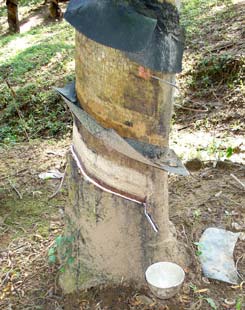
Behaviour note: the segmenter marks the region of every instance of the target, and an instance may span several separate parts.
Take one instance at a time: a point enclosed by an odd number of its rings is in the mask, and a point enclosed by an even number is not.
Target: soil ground
[[[0,153],[1,189],[1,207],[0,211],[1,227],[1,249],[0,253],[1,267],[1,282],[0,309],[97,309],[134,310],[153,309],[157,310],[166,309],[212,309],[207,300],[213,300],[218,309],[237,309],[233,306],[229,306],[227,302],[239,300],[244,294],[244,288],[242,284],[237,286],[203,278],[198,258],[198,250],[194,244],[198,241],[205,228],[212,227],[218,227],[233,231],[245,231],[245,200],[244,189],[229,175],[232,173],[243,182],[245,181],[245,169],[243,165],[228,161],[218,162],[214,168],[212,162],[189,161],[187,164],[192,174],[188,177],[170,176],[169,181],[170,203],[170,217],[177,229],[177,238],[188,246],[192,259],[190,266],[186,272],[186,281],[179,295],[167,301],[156,300],[147,287],[140,289],[122,283],[122,287],[101,287],[82,292],[75,296],[63,296],[57,285],[58,271],[59,266],[49,265],[48,260],[48,250],[54,243],[55,238],[62,233],[63,221],[63,212],[66,202],[66,186],[52,199],[48,198],[56,189],[61,180],[41,180],[38,175],[42,172],[57,169],[64,172],[65,162],[65,155],[69,148],[70,139],[59,141],[39,141],[3,148]],[[239,240],[236,245],[234,257],[240,275],[245,279],[245,241]]]

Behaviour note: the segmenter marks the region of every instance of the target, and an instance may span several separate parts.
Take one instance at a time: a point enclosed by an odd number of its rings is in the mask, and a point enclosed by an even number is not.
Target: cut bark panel
[[[173,87],[153,79],[147,80],[142,79],[138,75],[139,65],[131,61],[120,51],[99,44],[76,32],[76,91],[79,102],[85,111],[95,118],[96,121],[106,128],[112,128],[123,137],[136,139],[140,141],[161,146],[168,146],[168,139],[170,128],[170,122],[172,114]],[[172,74],[152,74],[173,83],[176,77]]]
[[[108,189],[119,192],[122,195],[127,195],[134,199],[144,202],[148,192],[152,187],[150,175],[147,172],[147,167],[144,167],[146,171],[142,171],[142,164],[138,162],[133,161],[112,149],[110,150],[99,140],[90,136],[84,137],[84,129],[82,138],[81,133],[81,126],[78,130],[76,125],[73,126],[73,138],[74,150],[86,174]],[[84,140],[90,140],[88,146]]]
[[[103,191],[83,178],[73,157],[69,153],[68,157],[67,180],[69,195],[69,200],[65,211],[66,217],[66,236],[73,238],[71,255],[74,259],[71,264],[65,264],[64,272],[60,276],[60,284],[66,294],[75,290],[84,289],[103,283],[120,283],[124,280],[137,282],[138,286],[144,284],[144,272],[151,263],[159,261],[173,261],[185,267],[187,263],[187,258],[183,247],[179,245],[173,237],[174,233],[168,219],[168,203],[167,174],[155,169],[151,172],[154,180],[154,194],[150,204],[153,217],[158,219],[159,232],[155,233],[144,215],[144,210],[140,205],[117,196]]]
[[[160,147],[130,139],[123,139],[113,130],[106,129],[101,126],[90,116],[82,109],[78,105],[75,95],[73,82],[65,87],[56,89],[62,96],[64,100],[70,109],[74,117],[73,134],[73,142],[75,150],[78,156],[83,159],[84,167],[88,174],[92,176],[101,175],[101,180],[106,184],[105,180],[109,180],[114,184],[121,180],[125,180],[126,188],[131,189],[132,184],[128,179],[133,176],[134,171],[139,174],[139,178],[136,182],[133,188],[141,189],[141,193],[146,192],[146,185],[150,187],[150,182],[144,182],[144,187],[141,181],[145,179],[142,175],[142,171],[146,171],[147,167],[150,166],[172,173],[186,176],[190,174],[176,155],[174,151],[166,147]],[[142,193],[140,197],[146,197]],[[113,171],[115,176],[112,176]],[[109,178],[108,174],[112,175]],[[121,181],[118,183],[124,184]],[[142,186],[138,186],[140,183]]]

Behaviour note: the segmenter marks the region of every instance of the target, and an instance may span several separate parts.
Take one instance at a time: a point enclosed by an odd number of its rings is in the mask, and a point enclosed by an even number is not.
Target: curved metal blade
[[[188,171],[177,156],[174,151],[166,147],[161,147],[142,142],[132,139],[127,139],[123,138],[111,129],[106,129],[101,126],[81,108],[79,104],[73,101],[75,97],[75,87],[74,83],[70,83],[64,88],[55,88],[56,91],[60,93],[72,112],[91,134],[101,140],[107,145],[119,153],[144,164],[152,166],[166,171],[172,173],[185,176],[189,175]]]

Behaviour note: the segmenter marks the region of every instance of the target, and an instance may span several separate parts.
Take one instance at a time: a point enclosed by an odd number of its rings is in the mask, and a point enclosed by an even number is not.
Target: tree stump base
[[[151,214],[157,221],[159,232],[155,233],[144,215],[144,208],[133,202],[103,191],[85,179],[81,174],[76,162],[71,154],[69,153],[67,167],[67,180],[69,195],[69,200],[65,212],[66,217],[65,232],[65,238],[70,241],[67,248],[62,250],[60,256],[64,271],[60,276],[59,281],[64,293],[71,293],[77,290],[84,289],[101,284],[111,283],[119,285],[122,281],[135,282],[139,285],[143,285],[145,280],[145,271],[150,264],[159,261],[173,261],[184,267],[189,264],[184,246],[176,242],[174,228],[168,220],[167,181],[167,173],[153,168],[152,173],[156,186],[154,195],[155,199],[152,203]]]

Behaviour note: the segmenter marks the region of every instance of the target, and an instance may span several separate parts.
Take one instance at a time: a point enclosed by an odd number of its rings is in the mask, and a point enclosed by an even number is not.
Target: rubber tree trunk
[[[151,263],[159,261],[173,261],[185,266],[187,262],[186,254],[183,246],[176,241],[174,226],[169,222],[168,197],[168,176],[166,172],[149,166],[135,167],[134,162],[129,158],[126,166],[130,168],[128,175],[132,180],[141,173],[148,186],[145,195],[150,207],[150,213],[157,223],[159,230],[157,234],[146,219],[143,206],[134,202],[104,191],[93,184],[82,174],[77,162],[71,154],[68,157],[67,180],[69,195],[69,200],[65,210],[66,219],[65,228],[65,236],[60,247],[60,256],[64,267],[60,277],[60,284],[66,294],[75,290],[87,288],[103,283],[119,283],[123,280],[135,282],[140,285],[144,283],[144,274],[146,269]],[[123,137],[136,139],[136,140],[161,146],[168,146],[169,132],[172,109],[173,89],[168,85],[152,79],[146,81],[138,76],[139,65],[130,61],[122,52],[101,45],[85,37],[81,34],[76,33],[76,89],[79,101],[85,111],[89,113],[98,123],[106,128],[112,128]],[[176,78],[173,74],[151,73],[171,82]],[[74,121],[73,144],[79,148],[77,139],[79,135],[77,127]],[[103,164],[104,156],[110,156],[102,151],[97,156]],[[97,142],[90,137],[88,146],[92,148]],[[85,143],[81,149],[81,157],[86,148]],[[113,155],[111,169],[115,170]],[[80,135],[81,140],[85,138]]]
[[[18,15],[18,0],[8,0],[6,1],[7,11],[7,18],[9,27],[9,31],[12,33],[16,33],[20,32],[19,20]]]

